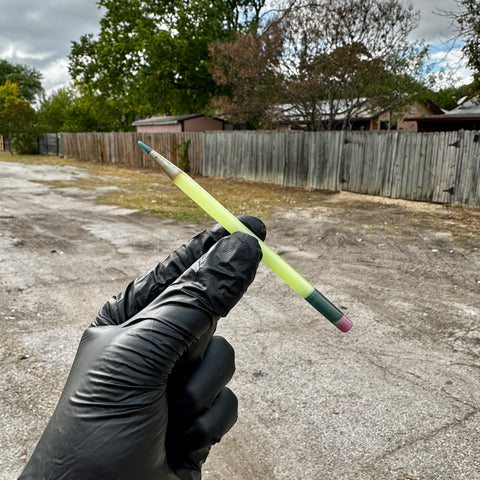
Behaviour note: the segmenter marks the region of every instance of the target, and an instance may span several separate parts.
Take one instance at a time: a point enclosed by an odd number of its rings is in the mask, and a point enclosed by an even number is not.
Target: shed
[[[221,119],[200,114],[185,114],[187,115],[169,116],[154,116],[133,122],[132,125],[135,126],[138,133],[178,132],[201,132],[215,130],[225,130],[225,121]]]

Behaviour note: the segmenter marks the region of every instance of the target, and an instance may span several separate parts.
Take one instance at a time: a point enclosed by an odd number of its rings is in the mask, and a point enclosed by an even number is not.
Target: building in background
[[[381,111],[376,107],[370,106],[368,99],[359,99],[352,102],[340,99],[334,101],[335,114],[333,116],[333,130],[379,131],[384,130],[417,132],[418,124],[413,120],[427,116],[440,115],[444,113],[439,107],[429,101],[417,101],[402,108],[398,111],[392,113]],[[294,105],[286,104],[279,107],[279,122],[275,129],[282,130],[308,130],[305,116]],[[317,123],[317,130],[329,130],[330,104],[324,101],[318,103],[316,115]],[[393,121],[389,121],[391,115]]]
[[[180,132],[200,132],[220,130],[225,130],[225,121],[221,119],[200,114],[186,114],[188,115],[168,116],[159,116],[149,117],[145,119],[135,121],[132,125],[135,126],[138,133],[156,133],[167,132],[171,133]]]
[[[456,108],[450,111],[441,114],[418,116],[407,119],[412,123],[416,123],[417,127],[415,131],[422,132],[447,131],[470,130],[480,130],[480,97],[476,97],[468,100],[464,97]]]

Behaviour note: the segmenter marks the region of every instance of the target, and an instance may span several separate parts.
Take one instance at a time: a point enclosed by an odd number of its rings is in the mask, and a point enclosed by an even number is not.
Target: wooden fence
[[[178,162],[182,142],[190,141],[188,148],[191,172],[208,176],[230,177],[283,185],[335,191],[341,190],[388,197],[440,203],[449,203],[480,207],[480,133],[471,131],[420,133],[394,132],[297,132],[246,131],[222,132],[199,133],[99,133],[61,134],[61,155],[106,163],[115,163],[138,167],[156,168],[155,164],[138,148],[137,141],[141,140],[174,162]]]
[[[335,132],[319,132],[315,133],[293,132],[267,132],[222,132],[206,133],[204,139],[204,150],[203,175],[210,176],[232,177],[261,182],[290,186],[304,187],[336,191],[340,190],[339,175],[339,154],[341,150],[342,136]]]
[[[143,150],[138,146],[139,139],[176,164],[180,158],[183,143],[188,142],[188,149],[190,168],[191,173],[202,173],[202,133],[136,133],[132,132],[120,133],[108,132],[110,133],[62,133],[60,151],[62,156],[103,163],[109,163],[141,168],[159,169],[156,163],[144,154]]]
[[[285,185],[337,191],[341,190],[388,197],[440,203],[452,203],[470,206],[480,206],[480,136],[478,132],[461,131],[455,132],[414,133],[402,132],[224,132],[206,133],[204,139],[203,175],[225,176]]]

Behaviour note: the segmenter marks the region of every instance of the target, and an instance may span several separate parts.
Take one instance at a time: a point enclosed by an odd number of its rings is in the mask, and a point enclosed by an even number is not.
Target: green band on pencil
[[[240,231],[255,236],[259,242],[263,254],[262,261],[294,290],[305,299],[318,311],[343,332],[347,332],[352,326],[352,322],[325,297],[284,260],[271,249],[228,210],[194,180],[179,168],[150,147],[139,141],[139,145],[157,162],[178,187],[216,221],[220,224],[230,233]]]

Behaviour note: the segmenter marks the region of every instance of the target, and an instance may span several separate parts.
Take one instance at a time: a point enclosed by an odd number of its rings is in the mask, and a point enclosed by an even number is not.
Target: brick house
[[[348,120],[349,129],[367,131],[378,131],[388,129],[389,120],[389,113],[374,113],[365,99],[360,99],[355,102],[359,105]],[[410,105],[395,113],[396,121],[391,129],[399,131],[417,131],[417,123],[410,121],[419,117],[443,114],[442,110],[431,102],[427,101],[416,101]],[[291,105],[284,105],[279,108],[284,114],[278,129],[288,130],[291,129],[305,129],[306,126],[303,115],[299,113],[297,109]],[[336,100],[336,107],[338,111],[335,115],[335,119],[334,128],[339,130],[343,128],[349,105],[349,101],[343,100]],[[322,123],[328,124],[328,112],[329,108],[327,102],[320,102],[318,106],[318,117]]]
[[[480,130],[480,97],[476,97],[469,100],[463,99],[455,109],[441,114],[420,116],[409,118],[409,121],[417,125],[417,131],[421,132],[442,131],[475,130]]]
[[[442,110],[430,101],[416,101],[408,106],[402,111],[397,114],[398,119],[394,130],[401,131],[418,132],[418,123],[411,120],[431,116],[436,116],[444,114],[443,110]],[[389,114],[382,114],[373,120],[372,128],[368,128],[368,130],[380,130],[385,129],[386,125],[388,125]]]

